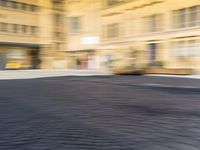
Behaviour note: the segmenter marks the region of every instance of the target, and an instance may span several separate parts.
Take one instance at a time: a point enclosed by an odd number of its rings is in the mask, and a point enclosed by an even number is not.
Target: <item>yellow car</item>
[[[22,65],[21,63],[11,62],[10,62],[6,64],[5,68],[8,69],[21,69]]]
[[[30,67],[28,64],[22,61],[8,61],[6,64],[5,69],[25,69]]]

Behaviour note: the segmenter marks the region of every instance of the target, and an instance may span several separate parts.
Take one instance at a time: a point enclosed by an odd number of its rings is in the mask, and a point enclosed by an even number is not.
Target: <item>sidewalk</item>
[[[148,74],[145,76],[153,76],[157,77],[155,76],[160,77],[171,77],[174,78],[172,77],[177,78],[185,78],[196,79],[200,79],[200,74],[192,75],[166,75],[152,74]]]
[[[105,70],[85,70],[67,69],[45,69],[41,70],[8,70],[0,71],[0,80],[4,80],[19,79],[30,79],[39,78],[52,77],[71,76],[97,76],[112,75],[112,72]],[[200,74],[198,75],[168,75],[150,74],[146,74],[145,76],[164,77],[181,78],[200,79]]]
[[[64,69],[45,69],[43,70],[10,70],[0,71],[0,80],[20,79],[31,79],[38,78],[51,77],[68,76],[99,76],[106,75],[110,75],[112,74],[108,71],[104,70],[82,70]]]

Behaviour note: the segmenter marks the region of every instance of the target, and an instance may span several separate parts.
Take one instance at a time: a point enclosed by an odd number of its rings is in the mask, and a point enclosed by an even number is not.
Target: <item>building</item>
[[[100,58],[98,50],[101,41],[100,36],[101,38],[101,28],[102,24],[101,19],[101,15],[102,1],[100,0],[68,0],[66,13],[67,13],[68,30],[67,35],[67,48],[69,61],[68,64],[69,69],[70,68],[94,69],[96,69],[100,68]]]
[[[43,67],[41,68],[67,68],[67,64],[66,45],[67,41],[66,40],[67,27],[66,16],[66,0],[39,0],[39,4],[43,9],[43,13],[39,12],[44,15],[40,17],[41,19],[41,28],[43,25],[43,33],[40,34],[42,35],[46,35],[46,42],[42,36],[41,40],[41,43],[45,42],[45,46],[46,44],[45,50],[43,50]]]
[[[115,67],[123,67],[129,65],[133,62],[140,66],[151,65],[163,65],[167,68],[192,68],[200,71],[200,0],[183,0],[179,1],[175,0],[105,0],[104,3],[102,13],[102,32],[103,32],[101,48],[104,53],[112,56]]]
[[[0,69],[16,69],[39,68],[51,68],[64,67],[63,65],[65,60],[63,52],[66,46],[65,47],[66,38],[65,40],[66,27],[64,19],[65,11],[65,1],[61,0],[0,0]],[[58,64],[62,61],[62,66]]]
[[[200,70],[200,0],[180,0],[180,3],[175,0],[27,0],[0,0],[0,68],[81,68],[87,69],[112,68],[118,68],[130,66],[140,67],[162,66],[166,68],[190,68]]]

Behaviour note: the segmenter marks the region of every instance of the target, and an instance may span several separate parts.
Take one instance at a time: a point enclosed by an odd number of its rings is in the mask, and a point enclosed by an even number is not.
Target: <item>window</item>
[[[197,15],[198,17],[197,11],[197,7],[196,6],[194,7],[189,8],[188,15],[189,13],[189,26],[192,27],[197,25]]]
[[[177,10],[173,11],[173,27],[176,28],[182,28],[186,27],[186,9],[179,9],[181,10]]]
[[[21,9],[23,10],[27,10],[27,4],[23,3],[21,3]]]
[[[0,6],[5,7],[11,8],[14,9],[18,9],[28,11],[36,12],[38,10],[38,6],[30,4],[17,2],[15,1],[4,0],[0,0]]]
[[[8,2],[7,0],[0,0],[0,6],[6,7],[7,6]]]
[[[119,24],[117,23],[113,24],[111,24],[107,26],[107,37],[110,38],[114,38],[119,36]]]
[[[178,20],[179,28],[184,28],[186,25],[186,9],[181,9],[179,10],[178,11]]]
[[[7,32],[14,33],[19,34],[17,33],[27,34],[36,35],[37,33],[37,31],[38,27],[36,26],[22,25],[18,24],[2,23],[0,21],[0,32]]]
[[[149,31],[151,32],[155,32],[156,30],[156,25],[157,27],[156,22],[156,15],[152,15],[154,16],[150,16],[149,19]]]
[[[186,8],[173,11],[173,28],[177,28],[194,27],[200,25],[200,6],[195,6],[187,8]]]
[[[8,30],[8,24],[6,23],[1,23],[1,29],[0,30],[3,32],[7,32]]]
[[[61,32],[54,32],[55,39],[56,38],[63,38],[63,33]]]
[[[22,33],[26,34],[28,31],[28,26],[24,25],[21,26]]]
[[[17,7],[17,2],[13,1],[8,1],[7,3],[8,7],[16,9]]]
[[[13,24],[12,27],[12,32],[14,33],[18,33],[19,31],[19,25],[17,24]]]
[[[9,32],[10,24],[6,23],[0,22],[0,32]]]
[[[4,31],[3,30],[3,23],[0,22],[0,32]]]
[[[54,23],[58,24],[58,25],[62,24],[63,20],[63,18],[62,14],[54,14]]]
[[[156,15],[152,15],[144,18],[145,22],[146,23],[144,23],[146,27],[145,26],[145,31],[150,32],[157,32],[162,30],[163,28],[163,15],[161,14],[154,14]]]
[[[25,52],[20,50],[15,49],[17,50],[15,50],[14,48],[13,50],[7,53],[7,58],[12,59],[19,59],[24,58],[25,54]]]
[[[52,0],[52,8],[58,10],[63,10],[64,8],[64,1],[62,0]]]
[[[33,5],[30,5],[30,11],[35,12],[37,11],[37,6]]]
[[[36,35],[37,33],[37,28],[38,27],[34,26],[29,27],[31,28],[31,33],[32,35]]]
[[[187,46],[185,41],[180,41],[179,43],[178,41],[177,50],[177,54],[176,52],[177,55],[176,56],[180,58],[182,58],[186,57],[187,53],[186,55],[187,50],[186,52],[187,48]]]
[[[181,41],[175,42],[173,43],[174,47],[174,54],[175,54],[174,56],[179,59],[192,58],[190,59],[199,58],[196,60],[199,60],[200,55],[199,46],[199,42],[198,44],[197,40],[183,40],[185,41]]]
[[[81,21],[80,17],[73,17],[69,18],[69,32],[72,33],[79,33],[81,28]]]
[[[55,43],[54,46],[56,50],[61,50],[62,48],[62,43]]]
[[[199,58],[199,47],[197,46],[199,46],[196,40],[191,40],[189,41],[188,42],[188,56],[192,58]]]
[[[173,28],[178,28],[178,11],[176,10],[174,10],[172,14],[173,14],[172,27]]]

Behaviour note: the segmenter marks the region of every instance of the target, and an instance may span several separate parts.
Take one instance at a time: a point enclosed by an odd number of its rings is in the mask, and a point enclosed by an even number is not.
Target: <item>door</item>
[[[155,62],[156,61],[157,49],[157,44],[156,43],[152,43],[150,44],[149,45],[149,58],[150,62]]]
[[[33,49],[30,51],[31,61],[31,69],[38,69],[40,67],[41,61],[39,55],[39,50],[37,49]]]
[[[1,70],[5,69],[6,57],[4,54],[0,53],[0,70]]]

